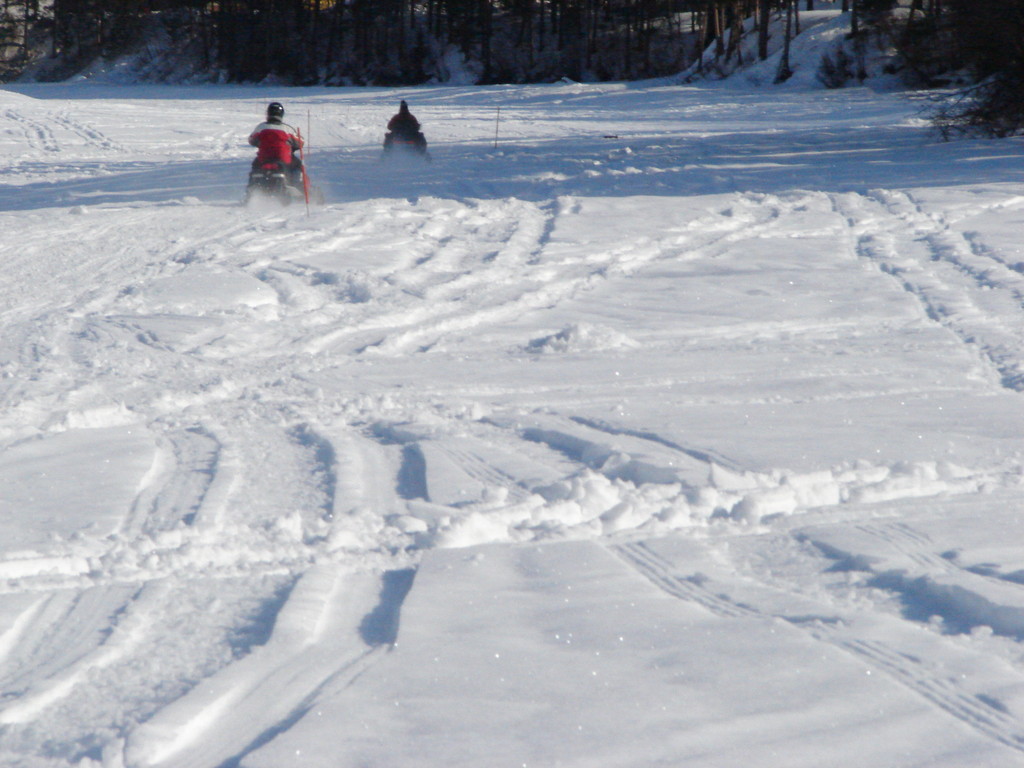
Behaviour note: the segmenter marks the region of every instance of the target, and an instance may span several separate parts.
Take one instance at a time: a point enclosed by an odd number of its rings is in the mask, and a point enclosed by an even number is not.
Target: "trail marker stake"
[[[297,131],[300,143],[299,150],[302,170],[303,188],[307,216],[311,215],[310,214],[309,202],[310,198],[310,182],[306,167],[304,151],[304,141],[299,127]]]

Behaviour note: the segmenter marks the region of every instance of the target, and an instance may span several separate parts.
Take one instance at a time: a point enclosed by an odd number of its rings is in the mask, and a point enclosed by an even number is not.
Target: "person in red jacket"
[[[270,163],[280,163],[288,172],[291,183],[295,186],[301,186],[302,174],[302,160],[294,154],[302,147],[302,140],[297,130],[283,122],[284,108],[279,102],[272,102],[267,106],[266,121],[257,126],[248,138],[249,144],[258,148],[257,156],[253,162],[254,169]]]

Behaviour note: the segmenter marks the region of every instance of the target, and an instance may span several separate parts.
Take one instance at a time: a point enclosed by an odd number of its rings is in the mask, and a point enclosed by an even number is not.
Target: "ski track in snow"
[[[236,759],[267,741],[305,713],[318,696],[348,687],[374,660],[374,656],[386,649],[386,644],[370,644],[358,635],[359,621],[370,614],[376,594],[372,587],[380,583],[374,577],[346,578],[334,568],[312,569],[301,578],[275,620],[274,630],[268,642],[242,660],[211,677],[133,733],[124,750],[129,764],[191,767],[201,762],[218,766]]]
[[[1016,391],[1024,391],[1024,358],[1019,340],[1024,317],[1024,274],[1017,263],[1011,264],[998,253],[985,247],[978,235],[957,231],[941,212],[931,212],[915,200],[911,192],[877,189],[866,197],[853,199],[849,195],[839,201],[840,211],[849,205],[859,254],[875,262],[920,301],[931,319],[949,329],[996,370],[1004,387]]]
[[[646,540],[654,536],[753,537],[833,515],[841,542],[807,528],[796,532],[837,562],[853,562],[884,600],[924,600],[1005,638],[1024,638],[1024,588],[1010,580],[964,569],[912,526],[874,519],[902,502],[1020,494],[1020,455],[967,466],[935,457],[891,462],[855,455],[810,469],[748,467],[735,442],[720,447],[709,430],[692,439],[663,422],[623,417],[607,403],[683,392],[674,404],[733,410],[983,393],[986,398],[1024,393],[1024,268],[968,219],[1021,205],[1021,197],[965,205],[958,218],[909,189],[744,191],[727,174],[736,157],[699,157],[719,193],[677,194],[689,207],[648,198],[661,217],[656,228],[637,225],[601,197],[572,189],[593,178],[673,175],[659,143],[632,150],[595,151],[592,166],[570,155],[553,186],[520,197],[489,194],[509,180],[467,178],[436,194],[355,197],[311,211],[257,211],[192,197],[132,199],[133,187],[55,189],[60,206],[0,212],[0,223],[20,233],[0,246],[7,282],[0,290],[0,456],[13,457],[4,477],[31,484],[65,468],[44,446],[85,432],[139,451],[138,468],[124,470],[120,516],[0,551],[0,755],[28,755],[17,764],[112,768],[233,767],[377,665],[397,640],[399,611],[421,553],[432,548],[595,537],[660,590],[722,618],[775,622],[841,650],[991,741],[1024,752],[1024,726],[1013,705],[944,674],[941,661],[971,666],[977,653],[936,632],[929,636],[939,662],[918,655],[922,620],[861,610],[775,582],[753,585],[689,572]],[[776,240],[827,252],[830,267],[879,271],[916,302],[917,314],[795,312],[798,296],[776,315],[732,317],[712,306],[704,323],[670,320],[648,332],[608,299],[607,329],[579,323],[531,339],[530,317],[572,315],[589,299],[655,272],[720,288],[760,263],[742,261]],[[52,176],[92,177],[108,159],[128,175],[144,151],[75,110],[19,104],[0,113],[0,125],[24,140],[24,155],[5,160],[5,170],[30,182],[52,161]],[[847,340],[882,338],[894,328],[937,328],[978,363],[979,377],[886,382],[890,369],[863,370],[833,350]],[[767,349],[830,364],[791,373],[776,390],[757,388],[758,371],[669,370],[673,359],[718,348],[748,359]],[[614,387],[586,366],[606,352],[610,358],[634,349],[666,352],[664,388],[656,390],[660,365]],[[213,160],[238,148],[227,118],[192,156]],[[528,375],[559,355],[580,363],[565,380],[508,377],[507,370]],[[499,350],[490,359],[509,369],[457,373],[476,346]],[[195,626],[194,648],[151,658],[163,635],[183,644]],[[441,360],[438,380],[416,380],[422,361]],[[740,301],[759,301],[779,287],[749,289]],[[1004,683],[1024,686],[1019,664]]]
[[[3,116],[6,120],[13,122],[20,129],[28,143],[31,150],[41,151],[51,153],[56,153],[60,151],[60,146],[55,138],[54,131],[49,121],[43,121],[34,119],[14,110],[6,110]]]
[[[659,588],[678,599],[695,603],[724,619],[757,618],[769,623],[781,619],[789,625],[860,659],[964,724],[1017,751],[1024,751],[1024,719],[1017,718],[994,698],[964,690],[949,674],[945,665],[933,664],[915,655],[914,651],[899,649],[899,633],[895,641],[874,639],[872,630],[859,627],[856,615],[830,616],[833,606],[823,605],[824,614],[804,616],[781,615],[759,609],[744,602],[736,602],[726,594],[714,591],[713,582],[700,574],[687,577],[679,575],[674,564],[659,555],[643,542],[614,545],[612,550]],[[1024,687],[1024,672],[1016,671],[1012,682]],[[915,628],[898,628],[900,633],[914,634]],[[906,642],[909,650],[916,645],[916,639],[908,638]],[[948,651],[957,656],[965,652],[951,647]],[[1008,684],[1012,681],[1008,678],[1000,682]]]

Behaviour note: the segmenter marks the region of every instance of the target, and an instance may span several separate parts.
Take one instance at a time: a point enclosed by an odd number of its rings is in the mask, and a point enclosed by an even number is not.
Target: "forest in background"
[[[794,32],[799,26],[799,11],[831,8],[854,9],[854,20],[871,17],[877,5],[895,5],[888,0],[215,0],[1,0],[0,23],[7,80],[23,70],[28,60],[38,59],[42,45],[49,63],[36,68],[38,78],[64,79],[97,59],[112,59],[133,48],[172,49],[214,79],[229,82],[259,82],[270,78],[286,84],[406,85],[450,80],[454,62],[478,84],[542,82],[567,78],[584,81],[631,80],[671,75],[688,68],[710,44],[725,58],[738,54],[737,40],[748,33],[764,37],[760,58],[767,57],[767,26],[771,17],[795,16]],[[152,79],[162,79],[156,67]]]
[[[144,78],[153,81],[198,81],[391,86],[450,81],[457,75],[478,84],[548,82],[564,78],[583,81],[632,80],[679,74],[698,61],[710,46],[716,62],[742,57],[741,38],[757,35],[757,59],[768,57],[770,24],[788,39],[799,31],[801,11],[835,8],[850,12],[850,40],[856,41],[869,34],[896,50],[895,67],[915,86],[963,84],[961,92],[938,110],[936,119],[945,134],[1013,135],[1024,131],[1024,0],[212,0],[0,0],[0,80],[13,80],[29,70],[37,80],[61,80],[77,74],[98,60],[112,60],[131,51],[145,66]],[[836,88],[859,77],[857,62],[838,49],[835,58],[822,61],[821,80]]]

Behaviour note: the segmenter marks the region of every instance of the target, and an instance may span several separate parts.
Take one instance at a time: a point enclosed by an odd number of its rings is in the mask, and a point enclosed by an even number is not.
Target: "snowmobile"
[[[427,147],[427,142],[424,135],[421,131],[409,132],[390,131],[385,135],[382,159],[401,155],[402,156],[419,157],[429,162],[430,156]]]
[[[267,162],[252,168],[249,175],[245,198],[246,205],[256,198],[275,200],[284,206],[294,202],[301,202],[306,198],[302,186],[301,177],[297,185],[290,177],[288,169],[281,162]]]

